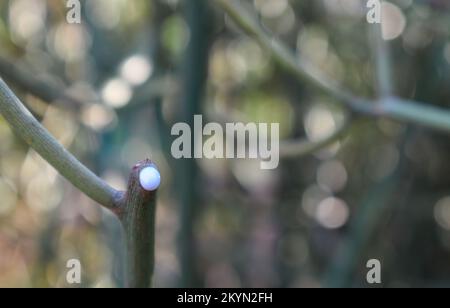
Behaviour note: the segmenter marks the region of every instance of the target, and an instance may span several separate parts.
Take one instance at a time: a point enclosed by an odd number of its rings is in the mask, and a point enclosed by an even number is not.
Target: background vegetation
[[[292,75],[266,47],[247,35],[214,0],[82,0],[83,20],[81,25],[68,25],[64,0],[12,0],[0,2],[0,74],[38,119],[76,156],[115,188],[124,190],[131,165],[148,157],[157,163],[163,177],[158,199],[154,285],[158,287],[191,286],[222,287],[280,287],[365,286],[366,262],[374,257],[382,262],[382,286],[450,286],[450,176],[448,132],[435,130],[435,126],[392,120],[387,117],[358,116],[348,128],[346,123],[355,115],[337,103],[339,98],[327,95]],[[5,121],[0,118],[0,287],[41,287],[66,286],[66,260],[78,257],[83,267],[82,286],[97,287],[123,286],[121,266],[124,256],[120,228],[115,218],[72,186],[10,131]],[[365,0],[243,0],[239,3],[258,19],[268,35],[283,43],[300,59],[305,59],[361,97],[374,98],[379,96],[377,44],[365,19]],[[383,35],[389,44],[390,58],[388,85],[396,95],[432,106],[448,108],[450,71],[449,4],[444,0],[396,0],[385,8],[388,22]],[[285,154],[277,171],[261,171],[257,160],[192,160],[174,161],[170,154],[170,127],[177,121],[192,122],[192,115],[202,113],[211,121],[280,122]],[[319,141],[337,132],[329,146],[315,151],[286,150],[298,140]]]

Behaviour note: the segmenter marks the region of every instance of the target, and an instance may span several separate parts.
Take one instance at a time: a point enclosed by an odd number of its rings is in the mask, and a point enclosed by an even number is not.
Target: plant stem
[[[63,106],[68,109],[73,110],[77,110],[86,105],[84,102],[62,91],[58,86],[51,83],[37,78],[27,70],[21,68],[16,64],[11,62],[4,58],[0,57],[0,71],[3,78],[24,90],[41,99],[48,103],[56,103]]]
[[[286,70],[302,81],[306,82],[333,98],[355,113],[377,117],[386,117],[402,121],[425,126],[438,130],[450,132],[450,111],[446,109],[440,108],[429,104],[412,101],[392,96],[384,96],[377,100],[373,100],[360,97],[354,95],[342,88],[333,80],[324,75],[317,69],[303,59],[299,59],[292,53],[282,43],[268,35],[257,22],[243,7],[238,1],[232,0],[214,0],[231,18],[241,29],[256,40],[263,48],[269,52],[277,63]],[[382,51],[382,45],[379,51],[378,71],[379,85],[383,95],[391,92],[391,85],[386,84],[390,79],[390,72],[387,51]],[[389,79],[384,80],[387,73]]]
[[[4,82],[0,78],[0,110],[11,129],[76,187],[97,202],[113,211],[120,219],[125,231],[127,246],[127,286],[132,287],[149,287],[154,266],[155,209],[156,205],[156,191],[147,191],[142,188],[139,181],[139,174],[142,169],[149,166],[156,167],[148,160],[144,161],[133,167],[130,176],[128,189],[125,193],[117,191],[99,178],[80,162],[70,153],[36,120]]]
[[[120,208],[124,210],[118,214],[125,231],[126,242],[127,246],[127,287],[138,288],[150,287],[154,268],[154,252],[155,230],[156,196],[156,191],[147,191],[141,187],[139,180],[139,175],[142,169],[155,166],[150,160],[145,160],[134,166],[130,175],[128,185],[127,191],[120,202]]]
[[[433,106],[426,103],[420,103],[415,101],[411,101],[394,97],[384,97],[380,103],[380,114],[384,114],[394,119],[433,128],[440,131],[450,132],[450,113],[448,109]]]
[[[74,112],[80,112],[81,108],[89,106],[88,103],[69,93],[64,89],[47,80],[41,79],[30,73],[28,68],[22,67],[16,63],[17,59],[11,60],[0,57],[0,75],[10,83],[42,100],[48,104],[52,104]],[[169,75],[167,76],[161,76],[157,78],[152,78],[144,84],[136,88],[127,109],[138,106],[145,103],[154,98],[158,98],[170,94],[176,93],[178,88],[178,83],[176,79]]]
[[[390,200],[395,189],[398,189],[397,185],[399,176],[398,170],[391,175],[383,179],[367,192],[364,200],[359,204],[356,216],[350,223],[348,235],[343,241],[337,252],[329,269],[325,274],[324,281],[324,285],[327,287],[339,288],[352,286],[352,280],[356,265],[360,262],[366,246],[376,231],[384,210],[390,205]]]
[[[387,43],[382,36],[382,31],[381,24],[369,24],[369,29],[370,35],[368,35],[371,42],[374,55],[375,64],[376,68],[377,84],[377,90],[379,97],[385,97],[393,95],[394,86],[392,78],[392,74],[390,56],[389,47]]]
[[[317,141],[311,141],[303,139],[299,140],[285,140],[280,143],[280,158],[286,159],[293,158],[297,158],[311,154],[316,152],[328,146],[333,144],[337,141],[344,137],[349,131],[353,124],[351,120],[352,119],[348,119],[338,128],[329,136],[321,140]]]
[[[259,43],[265,50],[269,51],[276,62],[282,67],[301,80],[308,83],[325,94],[329,95],[353,110],[370,114],[372,113],[372,108],[368,101],[364,99],[356,97],[351,93],[341,88],[339,84],[325,75],[311,64],[303,59],[299,59],[290,52],[287,47],[276,39],[269,36],[265,31],[258,23],[254,17],[249,14],[239,1],[231,0],[214,0],[231,18],[240,28]]]
[[[208,25],[208,14],[207,1],[203,0],[195,0],[183,2],[183,12],[190,31],[190,40],[185,52],[182,77],[182,91],[183,95],[182,104],[182,121],[193,127],[193,123],[194,115],[201,113],[201,103],[203,99],[205,82],[207,76],[209,40],[208,35],[210,28]],[[181,283],[181,287],[198,287],[202,284],[196,270],[196,246],[194,234],[194,226],[199,207],[198,200],[198,167],[194,159],[185,159],[180,161],[177,170],[178,186],[180,205],[180,210],[179,251],[182,276]]]
[[[121,194],[99,178],[91,171],[80,162],[59,143],[31,114],[4,82],[1,78],[0,81],[0,111],[1,112],[13,131],[55,168],[55,169],[75,186],[91,198],[107,208],[114,209],[117,199],[120,198]]]

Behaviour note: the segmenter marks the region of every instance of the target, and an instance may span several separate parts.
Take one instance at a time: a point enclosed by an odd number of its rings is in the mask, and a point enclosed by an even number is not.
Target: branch
[[[88,196],[102,205],[108,208],[113,209],[117,200],[121,194],[99,178],[80,162],[59,143],[31,114],[0,77],[0,111],[14,132],[19,136],[32,148],[37,152],[57,170],[69,181]]]
[[[301,80],[306,82],[322,92],[334,98],[351,109],[366,114],[373,114],[373,106],[366,100],[355,96],[351,93],[341,88],[339,84],[322,73],[310,63],[302,59],[299,59],[290,52],[287,47],[277,40],[268,36],[268,35],[257,22],[243,7],[238,1],[232,0],[214,0],[231,18],[245,32],[254,39],[266,50],[270,52],[275,61],[285,69]]]
[[[181,103],[182,109],[182,121],[193,127],[194,115],[202,113],[202,102],[204,98],[208,67],[211,29],[210,17],[208,9],[208,0],[183,1],[182,13],[190,32],[190,38],[189,43],[185,50],[183,65],[180,81],[183,95]],[[203,282],[198,270],[197,253],[195,238],[195,225],[199,212],[199,168],[194,159],[184,159],[177,167],[177,176],[179,191],[180,213],[180,224],[178,237],[181,273],[180,286],[185,287],[197,287],[202,286]]]
[[[160,182],[160,177],[155,165],[149,160],[145,160],[134,166],[130,175],[127,192],[123,196],[119,203],[119,216],[125,231],[127,247],[127,287],[140,288],[150,287],[154,268],[155,217],[156,205],[156,191]],[[148,171],[149,176],[142,176]]]
[[[56,85],[47,80],[43,80],[34,76],[27,70],[5,58],[0,57],[0,75],[9,82],[20,88],[24,91],[28,92],[49,104],[55,104],[63,107],[66,109],[74,111],[80,111],[80,108],[89,104],[68,93]],[[161,97],[167,94],[176,93],[178,89],[178,83],[176,79],[170,76],[161,76],[161,77],[149,79],[146,83],[136,88],[133,92],[133,96],[128,107],[139,106],[157,97]]]
[[[450,111],[447,109],[434,106],[424,103],[417,102],[394,97],[386,97],[381,99],[379,109],[380,115],[385,115],[391,118],[405,122],[417,124],[424,126],[433,128],[440,131],[450,132]]]
[[[77,110],[86,104],[82,101],[62,91],[58,86],[46,81],[41,80],[35,77],[29,72],[4,58],[0,57],[0,73],[2,77],[25,91],[26,91],[48,103],[55,103],[65,107],[66,109]]]
[[[320,141],[312,142],[305,139],[297,140],[290,140],[282,141],[280,145],[280,157],[285,159],[292,158],[297,158],[305,156],[316,152],[334,143],[344,137],[349,131],[352,126],[352,122],[348,119],[342,126],[337,129],[329,136]]]
[[[370,33],[369,37],[373,46],[375,62],[376,66],[377,78],[377,82],[378,92],[380,97],[384,97],[389,96],[393,94],[393,85],[391,67],[389,49],[385,41],[382,36],[382,31],[381,24],[372,24],[374,25],[369,25],[370,29]]]
[[[443,131],[450,132],[450,111],[445,109],[426,104],[394,97],[383,97],[379,100],[373,101],[355,96],[338,86],[336,82],[325,76],[321,73],[309,63],[301,59],[297,59],[283,44],[275,39],[270,38],[267,34],[258,24],[255,19],[250,16],[238,1],[232,0],[214,0],[231,18],[236,24],[250,36],[254,38],[265,50],[269,51],[273,58],[285,69],[301,80],[310,84],[324,93],[332,97],[352,111],[358,113],[378,117],[385,117],[426,126]],[[380,63],[380,69],[383,75],[387,65]]]
[[[8,87],[0,77],[0,110],[11,129],[75,186],[91,198],[112,211],[118,216],[125,230],[127,246],[127,286],[132,287],[150,287],[154,264],[155,211],[156,205],[156,191],[160,183],[160,175],[154,164],[147,160],[138,164],[132,169],[127,192],[118,192],[94,174],[70,153],[37,121]]]
[[[364,251],[365,247],[370,240],[376,230],[384,212],[390,204],[388,201],[395,188],[399,173],[399,166],[395,173],[375,184],[365,199],[361,202],[349,226],[349,233],[343,241],[325,277],[325,285],[331,287],[344,287],[352,285],[352,276],[359,263]],[[370,37],[373,48],[377,72],[377,78],[378,96],[382,99],[377,103],[382,104],[384,99],[384,107],[392,103],[389,97],[392,93],[393,89],[391,77],[390,60],[386,43],[382,37],[381,28],[381,24],[369,25]],[[399,102],[400,106],[405,106],[404,102]]]
[[[393,174],[383,179],[374,185],[366,194],[360,202],[356,211],[356,216],[350,221],[348,235],[343,241],[325,274],[324,281],[325,287],[341,288],[344,287],[352,287],[352,275],[360,262],[365,248],[379,226],[380,221],[383,217],[383,214],[390,204],[393,193],[398,189],[399,172],[397,169]]]

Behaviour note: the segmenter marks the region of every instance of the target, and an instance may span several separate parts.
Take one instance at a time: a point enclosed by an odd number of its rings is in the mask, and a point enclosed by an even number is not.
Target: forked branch
[[[214,0],[215,3],[224,10],[233,21],[248,35],[255,39],[264,49],[268,51],[276,62],[282,67],[300,80],[314,87],[352,111],[359,114],[380,117],[385,117],[420,125],[443,131],[450,132],[450,110],[441,108],[425,103],[407,100],[401,98],[390,96],[384,96],[375,100],[359,97],[342,88],[337,82],[324,75],[310,63],[301,58],[297,58],[284,44],[276,39],[270,37],[253,16],[251,16],[239,1],[233,0]],[[385,74],[386,62],[379,62],[379,69],[382,74]],[[383,88],[384,95],[391,90],[384,82],[379,86]],[[385,60],[385,58],[380,58],[380,60]]]
[[[154,265],[154,246],[156,191],[160,183],[160,175],[155,165],[147,160],[135,166],[131,171],[128,190],[124,192],[117,191],[93,173],[62,146],[31,114],[0,77],[0,112],[9,124],[12,130],[77,188],[95,201],[117,214],[121,221],[125,231],[127,246],[127,287],[149,287],[151,283],[151,277]]]
[[[110,209],[114,209],[121,194],[98,177],[71,154],[36,120],[1,78],[0,80],[0,112],[8,123],[13,131],[48,162],[63,176],[75,186],[91,198],[100,204]]]

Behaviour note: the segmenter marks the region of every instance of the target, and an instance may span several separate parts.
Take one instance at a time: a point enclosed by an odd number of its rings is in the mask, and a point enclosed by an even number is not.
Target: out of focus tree
[[[131,165],[147,156],[157,162],[164,179],[159,195],[156,223],[156,262],[154,282],[156,286],[260,287],[335,286],[366,286],[367,259],[381,260],[383,286],[448,286],[450,282],[450,209],[448,159],[450,122],[447,84],[450,77],[449,4],[444,0],[384,1],[382,27],[367,24],[365,1],[355,0],[240,0],[187,1],[179,0],[82,0],[82,24],[67,24],[65,1],[13,0],[0,2],[0,75],[43,125],[82,162],[117,190],[124,190]],[[82,262],[84,286],[123,286],[123,248],[117,221],[70,185],[7,127],[2,118],[0,126],[0,286],[65,286],[66,260],[76,258]],[[282,160],[277,170],[260,171],[258,161],[214,159],[174,161],[170,153],[171,125],[180,120],[191,122],[193,115],[200,113],[213,122],[280,122]]]

